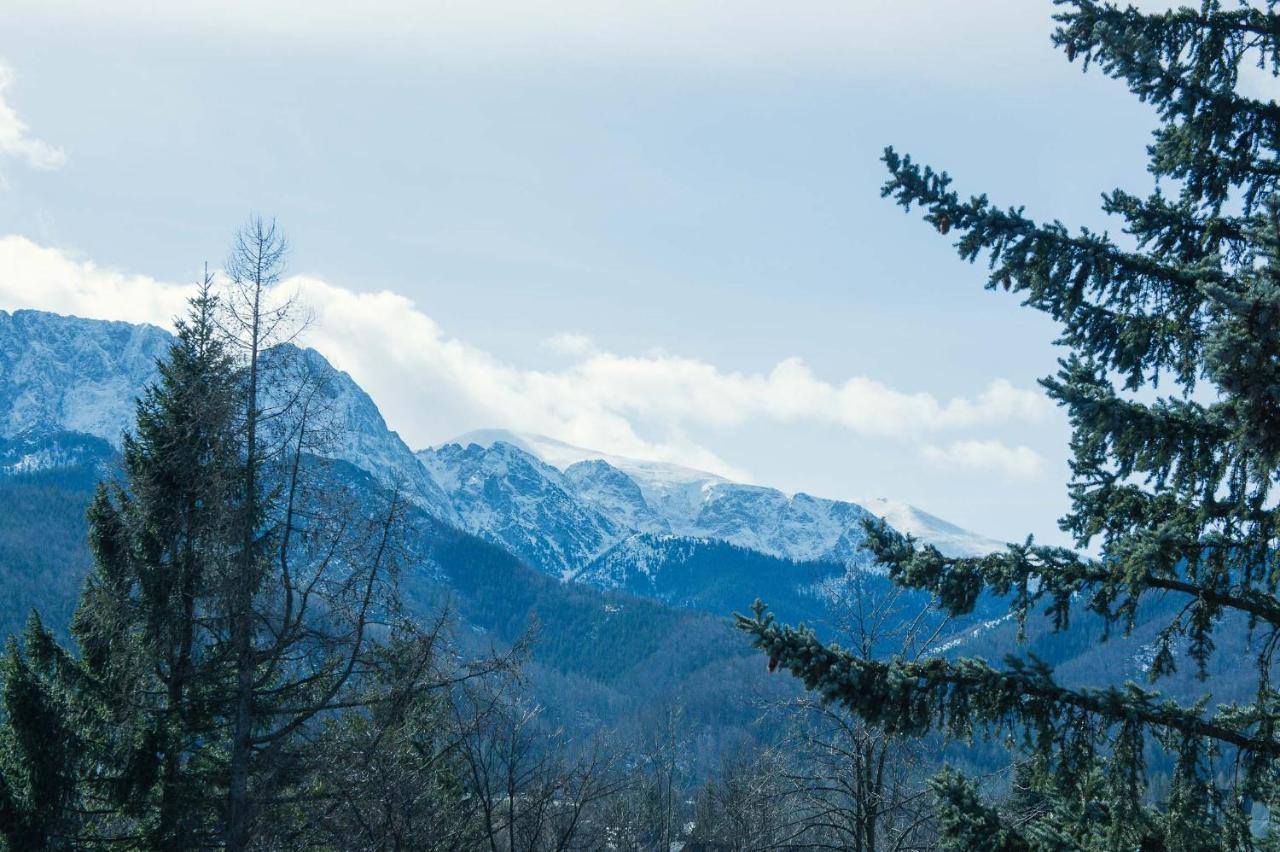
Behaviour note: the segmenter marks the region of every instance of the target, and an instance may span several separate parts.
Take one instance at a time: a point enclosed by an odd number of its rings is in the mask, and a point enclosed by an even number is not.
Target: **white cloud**
[[[938,467],[974,471],[995,470],[1011,478],[1030,479],[1037,477],[1042,469],[1042,459],[1035,451],[1024,445],[1010,447],[998,441],[990,440],[959,440],[943,448],[929,443],[921,448],[921,456]]]
[[[85,317],[150,323],[171,328],[172,318],[184,311],[187,297],[195,288],[170,285],[145,276],[124,274],[100,267],[90,261],[76,259],[59,250],[40,246],[22,237],[7,236],[0,239],[0,309],[32,308]]]
[[[297,288],[313,319],[304,339],[356,379],[378,403],[390,423],[415,447],[479,426],[499,426],[548,434],[569,442],[613,452],[681,463],[741,478],[745,476],[686,435],[694,427],[727,428],[759,421],[831,424],[858,435],[915,441],[928,434],[1039,419],[1052,409],[1044,396],[997,379],[975,396],[941,400],[928,393],[900,391],[868,377],[854,377],[835,384],[818,377],[800,359],[788,358],[762,373],[731,372],[700,360],[663,353],[624,355],[599,350],[584,335],[560,335],[553,339],[571,362],[563,368],[540,370],[504,363],[486,351],[450,336],[407,298],[390,292],[359,293],[309,277],[294,277],[286,286]],[[80,315],[169,325],[192,288],[110,271],[16,236],[0,238],[0,308],[32,307]],[[1011,475],[1026,476],[1038,469],[1039,458],[1024,446],[1010,451],[993,442],[962,441],[945,450],[928,446],[925,457],[969,468],[995,468]]]
[[[7,66],[0,62],[0,155],[21,159],[34,168],[47,170],[59,168],[65,161],[65,155],[61,150],[29,135],[30,128],[18,115],[5,99],[6,92],[11,86],[14,80],[13,71]]]
[[[552,350],[564,355],[579,356],[587,354],[595,349],[595,344],[591,337],[583,334],[565,332],[549,337],[545,344]]]
[[[119,25],[131,32],[195,31],[226,39],[268,38],[283,43],[303,42],[344,49],[411,50],[420,55],[466,61],[518,58],[617,62],[635,60],[736,68],[882,68],[887,64],[900,71],[928,69],[919,57],[943,52],[941,67],[966,70],[1012,48],[1023,56],[1049,52],[1044,42],[1053,25],[1051,0],[986,0],[978,4],[941,0],[794,0],[785,4],[763,0],[647,0],[643,2],[572,0],[366,0],[358,9],[337,0],[194,0],[158,4],[150,0],[58,0],[6,0],[11,14],[65,26]],[[909,37],[912,50],[902,49]]]

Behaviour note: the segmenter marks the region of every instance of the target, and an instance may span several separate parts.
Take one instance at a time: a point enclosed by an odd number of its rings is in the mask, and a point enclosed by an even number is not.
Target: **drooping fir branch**
[[[981,801],[976,785],[968,778],[948,767],[929,781],[938,804],[937,818],[942,839],[942,848],[959,851],[985,848],[991,852],[1026,852],[1033,848],[1029,842],[1006,823],[995,809]]]
[[[1272,759],[1280,757],[1280,742],[1271,726],[1262,726],[1262,735],[1252,732],[1258,721],[1248,708],[1226,707],[1210,717],[1197,708],[1189,709],[1130,683],[1122,687],[1074,690],[1057,684],[1045,663],[1008,658],[1006,670],[997,670],[983,659],[930,657],[919,661],[865,659],[833,645],[823,645],[809,628],[778,625],[758,600],[751,617],[737,615],[737,624],[768,657],[770,670],[782,669],[790,672],[826,701],[837,702],[889,733],[919,735],[932,730],[945,730],[954,736],[967,739],[980,729],[1019,733],[1031,743],[1046,747],[1098,727],[1132,723],[1173,731],[1187,737],[1204,737],[1234,747],[1245,754]]]
[[[1249,64],[1273,71],[1280,67],[1280,17],[1269,2],[1267,10],[1246,7],[1224,10],[1218,0],[1204,0],[1200,10],[1182,8],[1155,15],[1092,0],[1055,0],[1072,8],[1056,17],[1060,24],[1053,42],[1063,48],[1069,60],[1079,59],[1086,68],[1094,62],[1108,75],[1126,81],[1134,95],[1155,106],[1163,123],[1152,149],[1152,172],[1184,181],[1184,197],[1218,210],[1230,197],[1232,189],[1242,187],[1246,212],[1280,181],[1280,165],[1275,158],[1275,145],[1280,133],[1280,104],[1242,96],[1237,90],[1241,64]]]
[[[1152,573],[1138,560],[1123,565],[1085,558],[1070,549],[1025,543],[1009,545],[1006,550],[979,557],[946,557],[931,545],[917,546],[915,540],[894,530],[880,520],[869,520],[864,527],[868,537],[863,545],[888,567],[894,583],[936,594],[940,606],[955,616],[972,613],[980,594],[987,592],[1000,597],[1012,595],[1011,610],[1022,621],[1037,603],[1044,600],[1057,628],[1067,627],[1072,603],[1081,592],[1102,590],[1101,597],[1095,595],[1089,604],[1096,613],[1112,620],[1122,611],[1110,608],[1121,591],[1135,597],[1149,589],[1181,593],[1220,607],[1234,609],[1280,628],[1280,602],[1270,595],[1237,584],[1193,582],[1177,574]]]
[[[1041,225],[1026,217],[1018,207],[1002,211],[981,194],[963,202],[951,187],[951,178],[888,148],[882,157],[891,174],[881,192],[907,210],[917,206],[925,209],[924,219],[945,235],[954,230],[960,235],[955,247],[962,258],[970,262],[986,251],[991,269],[988,286],[1026,294],[1026,303],[1064,323],[1063,343],[1092,349],[1103,363],[1127,377],[1130,386],[1137,387],[1150,372],[1171,369],[1183,384],[1193,383],[1203,343],[1203,282],[1221,282],[1227,275],[1215,265],[1204,264],[1191,267],[1169,264],[1144,253],[1123,251],[1106,235],[1084,231],[1074,236],[1060,223]]]
[[[1183,611],[1160,631],[1153,643],[1155,653],[1149,673],[1152,682],[1177,670],[1173,641],[1185,637],[1187,654],[1203,675],[1214,647],[1213,634],[1226,610],[1242,613],[1248,621],[1280,629],[1280,600],[1241,581],[1240,556],[1229,543],[1212,549],[1184,544],[1176,547],[1177,537],[1162,528],[1124,538],[1116,548],[1116,556],[1099,559],[1086,558],[1069,549],[1039,545],[1030,540],[981,557],[947,557],[930,545],[921,546],[912,538],[893,530],[879,519],[865,522],[866,539],[863,546],[887,567],[895,584],[932,593],[941,608],[954,615],[970,614],[983,593],[1005,598],[1021,632],[1029,615],[1041,606],[1057,631],[1068,627],[1074,607],[1081,605],[1101,617],[1108,632],[1117,625],[1126,632],[1135,625],[1139,603],[1148,592],[1177,593],[1184,603]],[[1175,554],[1196,552],[1195,571]],[[1269,690],[1269,667],[1260,672],[1259,689]],[[1161,539],[1166,535],[1175,540],[1172,544]]]

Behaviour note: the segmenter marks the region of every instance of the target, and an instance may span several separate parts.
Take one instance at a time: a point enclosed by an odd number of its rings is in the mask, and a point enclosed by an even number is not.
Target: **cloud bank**
[[[1032,449],[1023,445],[1010,447],[995,440],[958,440],[944,447],[926,443],[920,450],[921,456],[937,468],[968,471],[994,471],[1013,479],[1034,479],[1042,473],[1043,463],[1041,457]]]
[[[704,68],[796,70],[892,67],[896,72],[921,73],[920,56],[940,51],[968,61],[948,64],[949,73],[963,72],[1010,45],[1028,45],[1023,60],[1043,52],[1053,7],[1050,0],[986,0],[981,5],[944,0],[794,0],[788,4],[757,0],[649,0],[643,3],[590,0],[549,0],[532,4],[522,0],[367,0],[357,9],[336,0],[194,0],[158,4],[150,0],[116,0],[108,5],[96,0],[7,0],[12,15],[41,23],[73,27],[118,26],[129,31],[191,32],[233,39],[267,39],[284,44],[300,43],[347,50],[410,51],[473,64],[477,55],[499,60],[673,63]],[[911,32],[914,51],[899,49],[903,32]]]
[[[766,372],[738,372],[663,351],[630,356],[602,350],[583,334],[559,334],[548,342],[568,363],[556,369],[533,369],[502,362],[487,351],[450,336],[410,300],[391,292],[360,293],[308,276],[295,276],[283,286],[296,289],[313,318],[302,339],[349,373],[371,394],[388,420],[412,446],[422,446],[475,427],[494,426],[537,432],[609,452],[686,464],[741,479],[749,477],[688,436],[691,431],[729,429],[760,421],[819,424],[841,428],[851,434],[920,444],[920,454],[933,464],[967,470],[991,470],[1025,479],[1040,473],[1040,458],[1026,446],[1009,448],[991,438],[959,440],[944,448],[924,442],[929,436],[1041,420],[1052,408],[1042,394],[996,379],[974,395],[940,399],[930,393],[901,391],[864,375],[833,383],[818,376],[799,358],[786,358]],[[173,317],[182,313],[193,287],[110,270],[18,236],[0,237],[0,309],[34,308],[84,316],[170,326]]]
[[[0,62],[0,156],[16,158],[37,169],[47,170],[59,168],[66,160],[62,151],[30,135],[30,129],[6,100],[6,94],[14,82],[14,74],[8,66]]]

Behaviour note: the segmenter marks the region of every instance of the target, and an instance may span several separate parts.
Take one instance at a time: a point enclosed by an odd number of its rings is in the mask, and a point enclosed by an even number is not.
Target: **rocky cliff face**
[[[118,447],[134,420],[136,399],[156,376],[156,362],[165,355],[174,337],[167,331],[153,326],[83,319],[36,311],[0,312],[0,439],[59,432],[78,433],[100,438]],[[385,484],[399,484],[421,506],[445,521],[456,521],[447,497],[396,433],[388,429],[375,404],[349,375],[332,367],[319,352],[284,345],[268,358],[283,368],[277,374],[295,377],[300,371],[320,380],[323,416],[331,421],[336,440],[322,451],[373,474]]]
[[[8,313],[0,310],[0,437],[10,438],[30,430],[55,428],[97,436],[118,446],[123,432],[132,420],[135,399],[143,386],[155,376],[157,359],[166,352],[172,336],[153,326],[91,320],[25,310]]]
[[[567,579],[613,544],[633,531],[580,500],[567,476],[516,447],[499,441],[489,446],[451,444],[418,453],[418,458],[449,496],[453,510],[463,529],[502,545],[535,567]]]

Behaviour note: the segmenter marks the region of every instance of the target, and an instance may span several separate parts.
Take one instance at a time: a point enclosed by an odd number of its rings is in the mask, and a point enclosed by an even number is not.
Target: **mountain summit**
[[[781,560],[867,567],[868,559],[860,549],[863,520],[873,514],[954,556],[988,553],[1002,546],[913,508],[884,500],[861,504],[731,481],[715,474],[664,462],[630,458],[579,447],[545,436],[494,429],[471,432],[445,444],[413,453],[384,421],[376,405],[350,376],[334,367],[318,352],[285,345],[277,350],[327,378],[328,409],[342,438],[328,453],[367,472],[385,484],[396,483],[421,507],[438,519],[502,546],[535,568],[558,577],[608,585],[627,575],[627,554],[642,555],[648,571],[660,569],[662,552],[682,553],[684,562],[700,542],[721,542]],[[172,335],[152,326],[74,318],[36,311],[0,312],[0,440],[35,433],[69,432],[93,436],[117,446],[133,419],[133,401],[151,379]],[[47,447],[29,458],[58,459],[58,447]],[[608,571],[599,570],[607,554]]]
[[[735,482],[715,474],[669,463],[630,458],[576,446],[546,436],[498,429],[472,431],[440,446],[417,453],[426,464],[447,468],[443,458],[456,456],[459,448],[472,448],[471,459],[488,452],[527,454],[563,477],[556,484],[619,528],[639,532],[718,540],[788,559],[863,564],[866,560],[859,550],[862,521],[869,516],[883,517],[894,528],[907,532],[950,556],[983,555],[1003,548],[1004,544],[968,531],[906,504],[881,498],[856,502],[816,497],[803,493],[788,494],[773,488]]]

